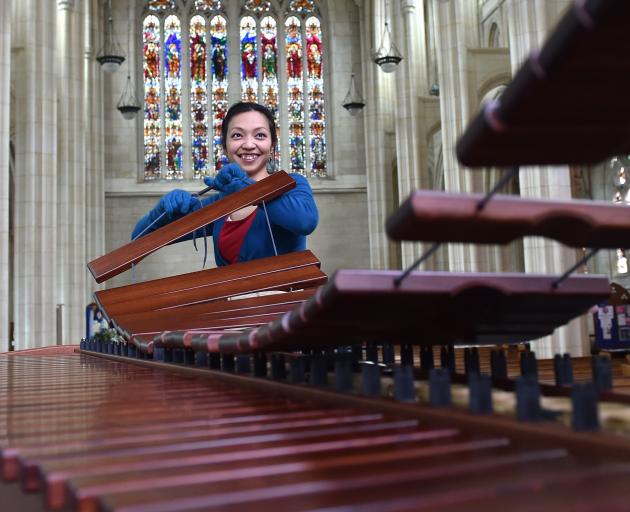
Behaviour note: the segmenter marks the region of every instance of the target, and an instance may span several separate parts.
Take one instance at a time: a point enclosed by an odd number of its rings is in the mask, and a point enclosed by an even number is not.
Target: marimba
[[[326,281],[313,254],[307,252],[99,292],[96,297],[123,341],[82,343],[81,353],[1,355],[0,447],[3,505],[17,509],[140,511],[241,510],[627,510],[630,441],[601,428],[598,407],[627,402],[629,395],[613,391],[609,360],[592,359],[592,383],[576,382],[570,359],[554,359],[555,383],[538,382],[539,368],[533,352],[521,350],[517,379],[503,350],[494,350],[485,361],[477,348],[453,349],[456,344],[521,343],[547,334],[607,296],[608,280],[595,276],[572,276],[560,282],[553,277],[488,274],[463,275],[417,272],[400,281],[397,273],[341,269]],[[529,234],[552,236],[572,246],[595,241],[602,247],[622,246],[630,225],[609,205],[543,203],[525,204],[513,198],[495,198],[480,209],[478,197],[437,198],[436,208],[423,208],[432,198],[419,191],[387,222],[393,238],[474,242],[504,241]],[[472,124],[459,149],[462,160],[474,149],[474,164],[556,163],[561,158],[548,147],[520,162],[509,161],[510,152],[501,152],[501,162],[486,160],[496,136],[513,148],[531,125],[515,99],[521,89],[539,99],[547,86],[552,92],[565,75],[551,73],[550,63],[571,75],[571,67],[557,64],[575,47],[589,48],[590,37],[615,51],[627,45],[623,26],[630,8],[620,1],[589,0],[576,3],[537,60],[528,63],[536,76],[526,74],[506,90],[507,106],[494,105]],[[107,279],[158,247],[243,204],[234,198],[148,240],[139,241],[90,267],[97,279]],[[284,294],[226,300],[247,291],[279,291]],[[511,400],[509,415],[491,414],[506,405],[500,401]],[[554,407],[540,398],[540,391],[558,401]],[[250,191],[249,203],[263,200],[258,191]],[[467,410],[451,407],[465,395]],[[552,126],[555,98],[545,116]],[[591,157],[612,154],[609,145]],[[456,202],[439,212],[439,206],[452,199]]]

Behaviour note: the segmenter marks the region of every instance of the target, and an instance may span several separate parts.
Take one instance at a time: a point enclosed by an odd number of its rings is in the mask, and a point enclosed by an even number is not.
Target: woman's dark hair
[[[272,145],[272,152],[274,152],[278,141],[275,120],[271,111],[266,107],[257,103],[249,102],[239,102],[232,105],[228,110],[221,126],[222,146],[225,151],[228,134],[228,127],[233,117],[244,112],[256,111],[264,115],[268,122],[271,135]]]

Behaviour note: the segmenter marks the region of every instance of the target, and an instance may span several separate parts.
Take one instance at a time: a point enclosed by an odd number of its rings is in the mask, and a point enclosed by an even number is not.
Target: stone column
[[[230,84],[240,84],[236,87],[229,86],[228,90],[228,105],[241,101],[242,93],[240,85],[241,81],[240,52],[240,15],[238,2],[227,2],[226,8],[227,22],[228,26],[227,33],[227,45],[228,79]],[[280,32],[281,28],[279,25],[278,29]]]
[[[477,3],[469,0],[451,0],[444,2],[436,2],[436,44],[440,93],[441,126],[442,130],[445,189],[449,192],[464,192],[483,191],[483,173],[462,168],[456,158],[455,148],[458,138],[463,132],[472,116],[478,108],[476,93],[470,78],[470,63],[468,57],[468,49],[478,47],[478,30]],[[478,256],[479,247],[452,243],[449,247],[449,269],[456,271],[477,271],[482,270]]]
[[[509,23],[510,49],[513,72],[518,69],[531,50],[542,46],[546,35],[552,30],[569,1],[565,0],[546,1],[542,0],[508,0],[506,4]],[[568,166],[546,167],[525,167],[520,170],[520,192],[523,197],[565,199],[571,199],[570,171]],[[576,262],[576,251],[548,239],[538,238],[525,238],[524,246],[525,272],[530,273],[560,274]],[[558,330],[551,336],[536,342],[535,349],[540,356],[551,357],[557,352],[569,352],[575,356],[586,354],[589,348],[584,322],[579,319]]]
[[[99,63],[95,59],[95,55],[102,43],[101,39],[103,35],[101,29],[103,25],[102,12],[99,6],[99,0],[87,0],[84,16],[85,32],[84,72],[85,76],[83,84],[84,96],[84,115],[87,138],[86,165],[86,230],[85,235],[87,243],[86,252],[86,262],[94,259],[105,254],[105,200],[104,157],[104,106],[103,78]],[[92,293],[101,287],[88,275],[88,288]],[[129,64],[134,69],[129,55]],[[136,151],[131,157],[137,157]]]
[[[397,85],[396,120],[396,145],[398,169],[398,179],[399,201],[404,201],[416,188],[429,188],[427,180],[422,177],[422,160],[427,158],[427,154],[422,154],[419,138],[419,126],[423,123],[419,116],[419,97],[428,95],[427,60],[423,1],[417,0],[400,0],[402,19],[401,25],[393,27],[394,35],[400,32],[402,41],[400,47],[403,58],[393,77]],[[401,247],[402,267],[409,265],[419,256],[423,245],[415,243],[402,243]]]
[[[1,2],[0,7],[0,352],[9,351],[9,327],[10,323],[9,312],[9,277],[10,273],[9,244],[10,178],[9,174],[10,148],[10,129],[9,125],[10,113],[11,44],[11,2]]]
[[[395,265],[395,252],[393,244],[389,241],[385,232],[385,220],[394,200],[392,164],[394,155],[389,152],[387,146],[387,133],[393,134],[392,111],[391,103],[392,77],[384,73],[372,62],[373,54],[380,44],[385,20],[384,6],[382,0],[355,0],[360,12],[360,32],[361,36],[363,89],[367,106],[363,109],[365,136],[369,238],[371,267],[377,269],[390,268]]]
[[[56,249],[57,227],[56,198],[57,160],[57,92],[55,48],[57,4],[48,0],[22,0],[15,3],[16,54],[14,70],[15,88],[15,107],[20,114],[15,120],[15,218],[14,249],[16,255],[14,269],[14,311],[16,348],[31,348],[55,343],[56,319]]]
[[[87,289],[86,250],[86,136],[84,112],[84,29],[83,18],[84,2],[60,0],[58,4],[58,44],[56,53],[58,89],[58,107],[57,124],[58,128],[57,179],[57,228],[58,236],[57,245],[58,267],[57,304],[63,305],[62,326],[62,340],[56,340],[67,344],[79,342],[84,330],[84,308],[90,297]]]

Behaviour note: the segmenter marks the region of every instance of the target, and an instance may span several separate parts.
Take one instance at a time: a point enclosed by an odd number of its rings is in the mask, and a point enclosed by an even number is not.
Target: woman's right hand
[[[157,207],[161,212],[165,212],[166,216],[171,220],[175,219],[192,212],[198,209],[201,205],[199,199],[192,196],[192,194],[184,190],[179,189],[175,189],[163,196],[158,203]]]

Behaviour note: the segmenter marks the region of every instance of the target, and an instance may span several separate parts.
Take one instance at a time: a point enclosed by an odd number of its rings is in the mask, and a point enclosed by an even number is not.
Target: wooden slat
[[[172,242],[245,206],[255,204],[272,199],[295,187],[295,181],[283,171],[279,171],[260,181],[247,187],[216,202],[187,215],[153,232],[139,238],[107,254],[88,263],[88,267],[96,281],[100,283],[123,272],[148,255],[160,248]]]
[[[280,271],[267,273],[252,277],[246,277],[221,283],[219,286],[213,283],[191,288],[155,295],[148,295],[143,299],[134,299],[107,305],[105,309],[108,318],[114,318],[118,315],[173,308],[203,303],[238,295],[269,290],[285,290],[305,288],[322,285],[326,282],[327,276],[317,267],[312,265]]]
[[[138,299],[142,300],[149,295],[164,294],[213,285],[218,286],[231,281],[253,278],[280,271],[311,266],[320,267],[320,262],[310,250],[270,257],[184,274],[98,291],[94,295],[95,302],[106,312],[111,305]]]
[[[600,276],[576,276],[568,278],[559,288],[552,288],[555,276],[515,274],[462,274],[443,272],[413,272],[398,288],[393,281],[400,273],[391,271],[340,270],[333,275],[328,284],[320,288],[315,296],[278,320],[242,334],[227,334],[208,336],[208,345],[223,353],[250,352],[260,350],[287,350],[332,347],[370,341],[394,340],[398,343],[462,344],[513,343],[535,339],[552,333],[555,329],[587,311],[591,306],[605,299],[609,292],[608,278]]]
[[[630,18],[630,3],[616,0],[587,0],[573,3],[549,37],[540,52],[533,52],[516,74],[499,99],[488,103],[469,125],[457,144],[457,156],[462,164],[473,167],[521,165],[597,164],[607,157],[630,153],[630,126],[626,121],[630,113],[630,106],[627,101],[627,92],[630,88],[630,62],[626,57],[630,51],[630,43],[627,36],[627,25]],[[594,94],[594,86],[606,93]]]
[[[556,423],[517,422],[513,418],[472,414],[462,410],[337,393],[324,389],[167,364],[105,356],[99,358],[75,355],[59,358],[23,356],[0,356],[0,384],[11,385],[10,404],[0,408],[0,469],[5,480],[29,493],[40,491],[49,510],[225,510],[291,511],[309,509],[414,510],[501,510],[514,508],[514,499],[525,504],[531,494],[536,510],[555,511],[570,503],[581,510],[625,510],[630,454],[628,439],[610,432],[576,432]],[[89,386],[84,385],[87,374],[92,380]]]
[[[208,323],[220,319],[234,318],[267,314],[288,310],[313,295],[316,290],[313,289],[283,293],[273,295],[244,299],[224,301],[217,301],[178,308],[170,310],[151,311],[134,314],[122,315],[115,317],[115,323],[120,332],[124,332],[127,338],[134,334],[170,330],[206,327]]]
[[[395,240],[415,240],[419,241],[481,243],[504,244],[525,236],[542,236],[554,239],[572,247],[598,247],[615,248],[625,246],[630,238],[630,207],[608,203],[591,201],[559,201],[533,200],[512,196],[494,196],[482,210],[477,210],[477,205],[482,198],[481,194],[454,194],[424,190],[416,190],[387,221],[387,235]]]

